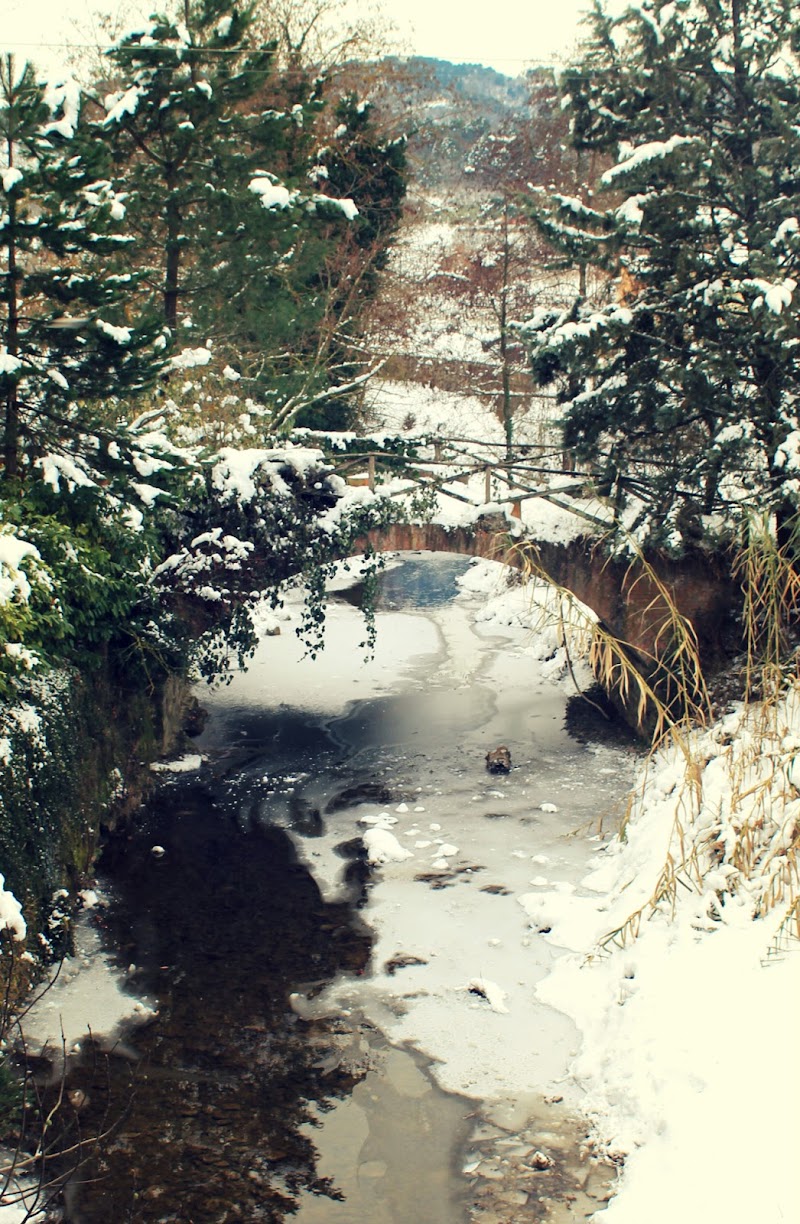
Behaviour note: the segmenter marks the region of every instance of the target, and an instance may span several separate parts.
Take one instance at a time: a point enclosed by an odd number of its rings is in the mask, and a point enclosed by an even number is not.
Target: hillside
[[[408,404],[408,429],[420,415],[414,402],[429,391],[470,395],[499,417],[519,440],[544,442],[554,415],[553,395],[534,392],[527,354],[514,329],[540,306],[572,301],[578,289],[577,274],[555,264],[525,212],[523,197],[529,184],[576,192],[583,170],[567,142],[567,125],[550,72],[540,71],[511,79],[491,69],[417,57],[409,60],[387,59],[379,65],[350,65],[345,82],[371,100],[379,127],[393,134],[406,132],[410,183],[402,222],[384,272],[367,331],[369,347],[385,362],[382,376],[392,385],[374,384],[367,396],[367,409],[380,411],[385,397]]]

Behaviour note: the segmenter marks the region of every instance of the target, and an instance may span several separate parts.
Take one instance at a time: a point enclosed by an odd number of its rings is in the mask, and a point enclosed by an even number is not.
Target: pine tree
[[[96,128],[99,140],[111,140],[118,169],[124,176],[129,193],[131,220],[138,234],[140,256],[146,264],[151,293],[160,297],[164,320],[172,331],[191,313],[194,293],[203,293],[203,255],[215,246],[221,211],[246,192],[252,152],[252,118],[239,109],[263,84],[271,71],[272,47],[260,47],[251,55],[241,49],[250,23],[247,14],[224,0],[185,1],[183,20],[157,15],[142,29],[131,33],[109,55],[124,84],[105,98],[105,116]]]
[[[102,149],[86,141],[77,85],[44,88],[37,83],[33,69],[27,65],[18,70],[12,56],[0,63],[0,250],[3,262],[0,290],[0,394],[3,403],[2,442],[5,480],[14,483],[35,463],[41,468],[60,462],[68,470],[76,457],[89,455],[98,462],[103,424],[90,404],[124,389],[131,392],[150,384],[158,368],[155,328],[134,328],[127,316],[132,274],[116,264],[131,239],[120,229],[126,208],[102,167]]]
[[[156,16],[145,29],[129,35],[111,55],[125,84],[106,99],[106,114],[98,130],[111,137],[126,186],[152,293],[160,296],[164,317],[176,344],[190,333],[211,345],[240,376],[249,395],[271,406],[274,427],[289,426],[304,404],[332,382],[342,382],[330,368],[328,336],[332,317],[328,268],[356,211],[349,203],[317,191],[309,175],[315,143],[315,122],[322,109],[321,84],[297,73],[285,81],[274,72],[274,45],[248,47],[253,28],[251,13],[223,0],[185,0],[183,22]]]
[[[639,503],[639,526],[660,541],[679,548],[703,528],[702,516],[720,510],[730,520],[743,505],[771,509],[785,526],[800,506],[800,448],[797,285],[800,280],[800,93],[797,9],[787,0],[689,0],[678,4],[647,0],[613,20],[598,3],[591,19],[592,36],[582,63],[565,74],[564,89],[572,114],[572,137],[578,148],[614,152],[618,161],[601,177],[602,201],[556,196],[533,207],[541,231],[576,263],[587,262],[604,273],[607,292],[603,302],[578,299],[567,312],[542,311],[528,324],[535,373],[541,383],[560,380],[564,402],[564,440],[580,459],[593,465],[601,492],[614,491],[618,504]]]
[[[335,111],[337,126],[334,137],[321,152],[318,163],[326,193],[336,197],[352,198],[357,202],[359,215],[351,234],[352,241],[363,251],[370,253],[370,290],[374,289],[374,273],[385,265],[389,245],[398,228],[407,184],[406,137],[387,139],[378,129],[370,102],[359,98],[355,92],[350,92],[338,101]]]
[[[334,114],[337,125],[332,136],[319,151],[310,175],[322,194],[315,197],[318,207],[325,207],[325,198],[352,200],[355,207],[351,223],[343,232],[340,225],[336,240],[320,270],[313,290],[325,307],[321,325],[327,345],[325,380],[331,387],[331,397],[325,397],[325,381],[311,404],[296,414],[298,425],[331,429],[348,428],[352,422],[352,403],[336,395],[336,384],[358,385],[370,365],[370,355],[365,349],[363,334],[366,312],[375,295],[381,270],[385,267],[391,244],[399,228],[407,182],[406,137],[387,139],[376,125],[371,104],[350,91],[338,101]]]

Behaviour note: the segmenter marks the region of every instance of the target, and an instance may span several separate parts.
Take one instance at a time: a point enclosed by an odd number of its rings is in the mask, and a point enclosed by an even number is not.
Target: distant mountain
[[[341,80],[374,103],[380,124],[393,132],[403,131],[409,135],[409,157],[414,180],[428,189],[450,191],[473,170],[474,152],[489,136],[532,122],[537,108],[533,100],[544,83],[552,80],[551,74],[541,71],[513,78],[479,64],[456,64],[433,58],[417,56],[408,58],[388,57],[378,63],[347,64]]]
[[[403,60],[391,56],[384,62],[404,65],[428,80],[432,88],[450,92],[455,96],[477,102],[495,101],[500,107],[523,104],[527,97],[526,78],[522,76],[510,77],[484,65],[455,63],[435,58],[418,56]]]

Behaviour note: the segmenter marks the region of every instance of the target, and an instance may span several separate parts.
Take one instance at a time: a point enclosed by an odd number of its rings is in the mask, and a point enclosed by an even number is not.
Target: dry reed
[[[631,793],[618,835],[624,839],[629,819],[649,802],[648,785],[655,763],[672,749],[680,754],[683,776],[674,796],[674,819],[664,863],[648,900],[601,940],[601,948],[627,944],[638,935],[643,921],[660,911],[674,915],[683,893],[706,897],[711,916],[718,915],[725,896],[705,884],[723,866],[729,891],[746,884],[758,916],[783,905],[786,911],[768,955],[774,956],[800,937],[800,680],[792,637],[800,604],[800,576],[796,564],[798,538],[779,546],[769,519],[756,515],[745,521],[733,569],[742,589],[742,618],[746,665],[742,702],[730,730],[714,719],[696,634],[645,557],[628,541],[632,556],[628,592],[642,582],[655,592],[644,613],[655,620],[654,647],[649,653],[617,639],[572,593],[549,576],[533,543],[516,541],[507,546],[504,559],[518,570],[524,583],[546,582],[552,596],[541,608],[541,624],[556,624],[570,661],[580,655],[586,659],[599,683],[651,734],[650,750],[637,787]],[[725,765],[725,801],[716,812],[704,792],[705,768],[720,757]]]

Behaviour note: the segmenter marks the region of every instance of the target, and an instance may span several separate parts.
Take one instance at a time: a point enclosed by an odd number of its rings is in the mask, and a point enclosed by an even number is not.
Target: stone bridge
[[[663,659],[669,652],[672,637],[663,629],[670,615],[664,592],[681,615],[693,625],[704,665],[711,669],[724,658],[726,645],[730,650],[742,593],[732,577],[726,557],[697,552],[678,559],[652,552],[643,560],[608,559],[596,537],[583,536],[564,543],[529,541],[539,566],[556,584],[567,589],[595,613],[602,623],[626,648],[635,663],[648,674],[653,672],[652,659]],[[479,518],[474,528],[449,528],[435,524],[396,524],[370,533],[357,542],[354,553],[368,548],[377,552],[402,551],[439,551],[494,560],[521,569],[523,555],[511,546],[507,522],[500,513]]]
[[[611,560],[604,554],[598,533],[586,533],[564,544],[531,540],[540,568],[594,611],[605,627],[632,650],[658,659],[669,649],[662,630],[669,611],[660,584],[682,616],[693,625],[704,662],[711,664],[720,657],[735,616],[741,607],[741,593],[731,576],[729,558],[696,551],[678,559],[652,551],[642,560]],[[521,567],[519,552],[509,547],[509,522],[498,506],[510,504],[512,515],[519,516],[522,502],[540,497],[595,523],[600,533],[610,525],[586,512],[580,502],[594,477],[563,467],[561,454],[554,460],[552,449],[526,446],[518,454],[476,459],[473,453],[480,443],[457,446],[454,440],[434,438],[434,460],[417,467],[407,462],[402,475],[409,480],[409,491],[432,489],[445,499],[454,498],[469,505],[476,516],[472,526],[448,528],[437,524],[397,524],[369,534],[357,544],[378,551],[440,551],[487,558]],[[349,483],[375,486],[379,467],[392,453],[379,451],[354,455],[336,467]],[[557,484],[543,490],[542,484],[557,477]],[[578,498],[578,505],[563,504],[568,497]],[[472,489],[458,483],[462,479],[473,484]]]

